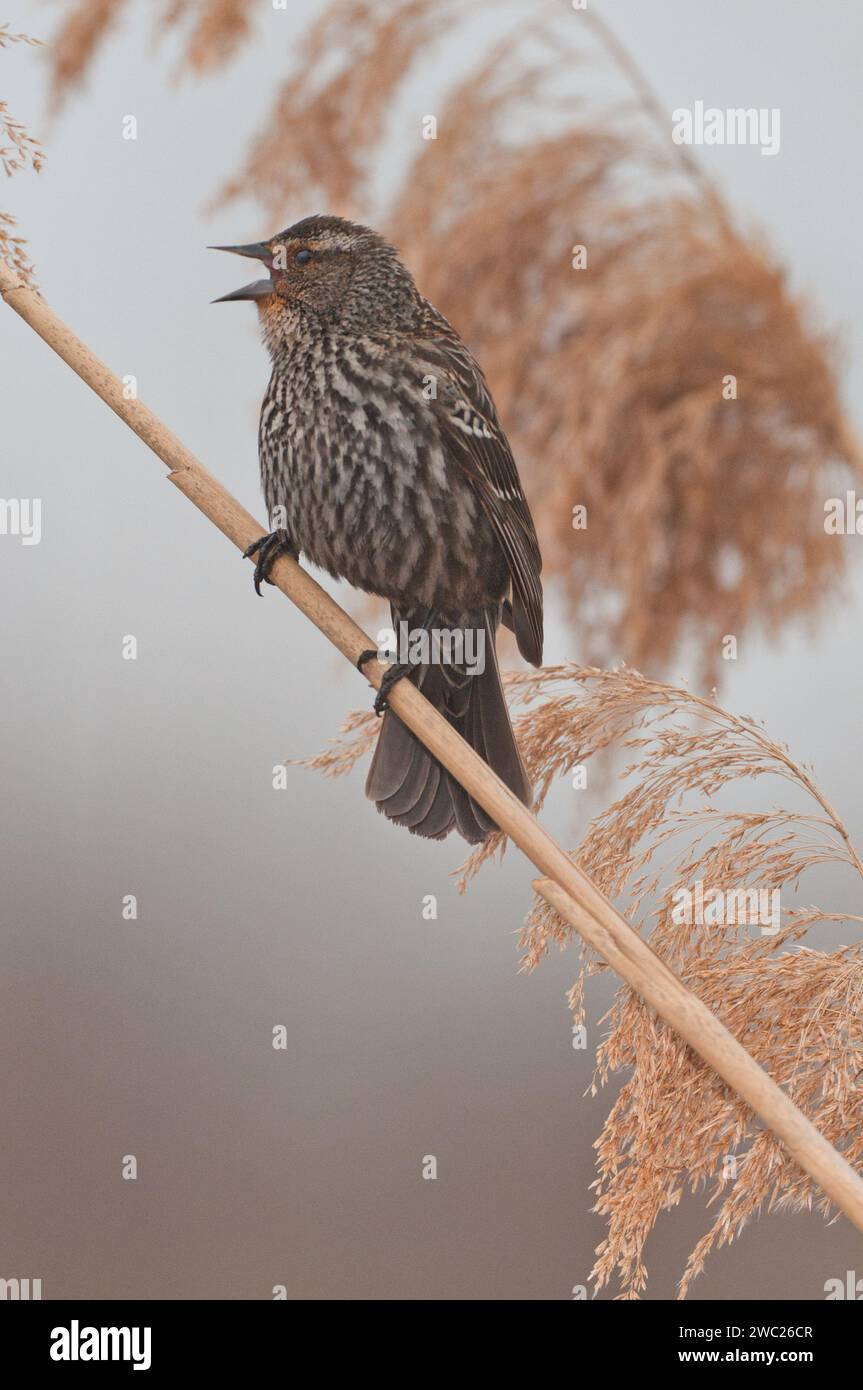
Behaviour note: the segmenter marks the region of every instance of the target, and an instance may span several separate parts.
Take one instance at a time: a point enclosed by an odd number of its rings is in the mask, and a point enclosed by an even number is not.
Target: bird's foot
[[[388,696],[395,685],[401,680],[410,674],[413,668],[410,664],[401,663],[389,666],[383,676],[373,706],[374,712],[380,717],[385,713],[388,707]]]
[[[380,717],[385,713],[388,707],[388,696],[393,687],[397,682],[410,674],[413,668],[410,664],[398,663],[388,667],[383,676],[373,704],[374,712]],[[362,672],[364,664],[372,659],[379,659],[378,650],[370,649],[362,653],[357,662],[357,668]]]
[[[251,544],[243,553],[243,559],[257,556],[253,580],[256,593],[261,596],[261,582],[270,582],[269,576],[273,565],[280,555],[288,553],[296,558],[297,552],[286,530],[280,529],[263,536]]]

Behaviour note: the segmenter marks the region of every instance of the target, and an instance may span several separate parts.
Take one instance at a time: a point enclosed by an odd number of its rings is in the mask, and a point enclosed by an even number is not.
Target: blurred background
[[[858,842],[863,839],[863,801],[857,767],[862,587],[857,536],[824,536],[824,500],[860,485],[862,281],[858,273],[861,13],[835,0],[813,12],[802,0],[671,0],[661,7],[616,0],[597,6],[313,0],[279,10],[268,0],[135,6],[115,0],[60,5],[19,0],[10,27],[47,41],[0,51],[0,96],[48,150],[41,174],[23,169],[0,190],[50,305],[259,517],[256,422],[268,369],[251,308],[208,302],[239,283],[234,266],[205,245],[256,240],[314,211],[345,212],[384,230],[483,362],[521,465],[546,558],[548,661],[629,661],[649,674],[710,688],[806,761]],[[159,463],[12,313],[0,313],[0,496],[43,499],[41,544],[0,535],[3,738],[2,1050],[4,1126],[0,1278],[42,1278],[43,1298],[269,1298],[277,1284],[297,1299],[566,1299],[586,1281],[605,1226],[590,1210],[594,1144],[614,1091],[585,1096],[613,981],[592,981],[587,1049],[574,1050],[566,997],[577,963],[565,952],[520,975],[516,936],[531,900],[529,866],[514,852],[458,895],[453,880],[464,846],[419,842],[387,825],[364,799],[361,775],[332,782],[299,767],[274,791],[273,765],[314,754],[371,692],[275,592],[256,600],[248,565],[166,484]],[[773,1214],[712,1257],[691,1298],[816,1299],[859,1260],[859,1239],[845,1221]],[[696,104],[781,111],[781,149],[771,158],[752,146],[675,147],[671,112]],[[698,1195],[663,1217],[647,1243],[648,1298],[672,1298],[688,1253],[711,1219]],[[595,805],[563,785],[544,813],[551,832],[575,846]],[[824,880],[833,911],[858,909],[848,883]],[[374,624],[362,598],[327,582],[348,609]],[[737,660],[721,659],[724,635],[737,636]],[[737,400],[722,400],[725,375],[737,376]],[[137,1180],[123,1180],[124,1155],[137,1156]]]

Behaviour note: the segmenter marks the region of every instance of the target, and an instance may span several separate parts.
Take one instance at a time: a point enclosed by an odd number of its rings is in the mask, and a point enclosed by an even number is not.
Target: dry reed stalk
[[[633,989],[650,988],[652,1005],[780,1139],[797,1162],[862,1232],[863,1228],[863,1180],[693,992],[687,990],[584,873],[410,682],[402,681],[389,697],[393,710],[518,845],[551,885],[548,889],[576,922],[577,928],[600,954],[609,953]],[[10,271],[0,265],[0,296],[84,380],[169,468],[169,478],[242,552],[264,529],[139,400],[125,400],[123,386],[41,299]],[[354,665],[371,640],[312,578],[291,559],[282,556],[272,571],[273,582]],[[376,660],[366,664],[365,673],[377,688],[384,669]]]

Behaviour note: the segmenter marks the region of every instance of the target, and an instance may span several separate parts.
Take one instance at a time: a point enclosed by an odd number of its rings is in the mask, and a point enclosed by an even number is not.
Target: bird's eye
[[[296,263],[300,265],[305,265],[313,258],[313,252],[307,248],[303,248],[296,252],[295,259]]]

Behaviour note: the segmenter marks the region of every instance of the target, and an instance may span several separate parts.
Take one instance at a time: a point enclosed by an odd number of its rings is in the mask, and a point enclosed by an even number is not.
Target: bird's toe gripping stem
[[[385,713],[388,707],[388,696],[394,685],[400,680],[409,674],[413,668],[408,664],[401,664],[397,663],[388,667],[382,678],[380,686],[377,691],[373,706],[374,712],[380,717]],[[362,672],[364,664],[371,659],[379,659],[378,650],[370,649],[361,653],[357,663],[357,668]]]
[[[243,552],[244,560],[257,556],[253,580],[256,593],[261,597],[261,584],[268,581],[272,567],[279,555],[287,553],[296,558],[297,551],[286,530],[280,529],[260,537]]]

